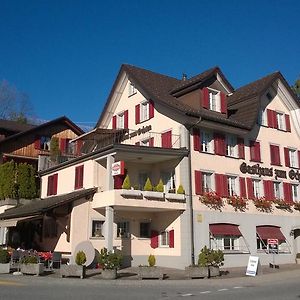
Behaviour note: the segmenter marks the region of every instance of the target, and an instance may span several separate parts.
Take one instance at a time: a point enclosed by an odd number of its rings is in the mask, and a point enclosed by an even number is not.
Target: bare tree
[[[21,92],[15,87],[5,80],[0,81],[0,118],[3,119],[13,120],[25,123],[27,123],[27,118],[31,115],[33,111],[29,98],[25,93]]]

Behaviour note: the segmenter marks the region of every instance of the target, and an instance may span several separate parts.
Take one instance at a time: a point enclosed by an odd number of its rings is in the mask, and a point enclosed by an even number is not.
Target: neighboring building
[[[7,137],[15,134],[21,132],[25,131],[34,127],[35,127],[35,125],[29,124],[25,124],[15,121],[10,120],[0,119],[0,140],[2,140]]]
[[[236,90],[231,85],[217,66],[190,79],[180,80],[128,65],[123,64],[95,129],[72,141],[85,140],[82,156],[40,172],[42,180],[41,193],[43,207],[27,206],[25,212],[14,208],[0,215],[3,224],[11,222],[12,226],[29,218],[43,218],[40,228],[38,244],[41,248],[73,253],[78,242],[89,240],[97,250],[104,246],[110,249],[119,248],[131,265],[146,264],[149,253],[156,255],[157,265],[182,268],[196,261],[202,246],[206,246],[225,251],[225,266],[246,266],[250,254],[259,256],[262,264],[268,264],[273,258],[268,253],[267,239],[279,240],[279,253],[276,257],[276,264],[294,262],[295,254],[300,251],[300,212],[289,205],[300,200],[299,182],[300,148],[299,103],[281,73],[276,72]],[[250,199],[261,199],[263,203],[276,199],[283,199],[288,209],[281,209],[273,205],[270,212],[260,211]],[[165,187],[163,192],[143,191],[147,177],[156,186],[161,178]],[[235,210],[226,199],[249,199],[246,211]],[[209,195],[213,200],[221,196],[225,205],[213,210],[202,203]],[[122,186],[125,175],[129,175],[132,189],[124,190]],[[180,184],[185,188],[185,195],[174,194]],[[50,233],[47,224],[56,224],[56,229]]]

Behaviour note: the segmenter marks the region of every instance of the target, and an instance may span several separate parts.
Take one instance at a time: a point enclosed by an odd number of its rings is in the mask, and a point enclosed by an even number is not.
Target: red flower
[[[221,211],[221,209],[224,205],[222,198],[214,192],[205,192],[201,198],[200,196],[200,202],[204,204],[210,208]]]

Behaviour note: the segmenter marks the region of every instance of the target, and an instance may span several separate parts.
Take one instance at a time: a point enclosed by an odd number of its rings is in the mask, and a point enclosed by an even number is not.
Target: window
[[[270,145],[270,156],[271,164],[274,165],[279,166],[281,165],[280,160],[280,150],[279,146],[275,145]]]
[[[175,186],[175,175],[174,171],[172,172],[163,172],[161,175],[162,180],[163,180],[165,192],[168,193],[168,192],[172,192],[176,193]]]
[[[215,111],[220,111],[220,93],[218,91],[209,89],[209,109]]]
[[[159,240],[159,246],[162,247],[169,247],[169,235],[167,231],[164,231],[160,233]]]
[[[140,122],[141,122],[145,121],[149,119],[149,102],[147,101],[145,101],[140,104]]]
[[[237,157],[236,149],[237,141],[236,137],[231,135],[228,135],[226,138],[226,155],[232,157]]]
[[[124,221],[122,222],[118,222],[117,225],[117,237],[128,238],[130,237],[129,227],[129,223],[128,221]]]
[[[228,190],[229,197],[230,196],[238,195],[237,186],[236,181],[237,183],[237,177],[235,176],[227,176]]]
[[[204,152],[208,153],[212,153],[214,152],[213,145],[213,137],[212,133],[204,131],[202,132],[201,133],[201,151]]]
[[[284,130],[286,129],[285,122],[285,117],[283,113],[276,112],[276,118],[279,131],[280,130]]]
[[[83,181],[84,169],[84,165],[79,166],[75,167],[75,189],[79,189],[83,187]]]
[[[140,237],[143,238],[150,238],[150,229],[151,223],[147,222],[141,222],[140,225]]]
[[[266,110],[264,109],[263,108],[260,112],[259,117],[258,124],[263,126],[267,126],[268,125],[267,121]]]
[[[214,237],[213,243],[212,244],[212,248],[215,250],[223,250],[221,251],[228,250],[239,250],[239,237],[233,236],[222,236],[218,237]]]
[[[292,149],[287,150],[289,151],[289,157],[290,167],[297,167],[297,155],[296,150]]]
[[[250,141],[250,160],[253,161],[259,162],[261,161],[260,148],[260,143],[256,141]]]
[[[134,85],[135,84],[129,83],[129,87],[128,96],[129,97],[137,93],[137,91]]]
[[[295,202],[299,202],[299,185],[297,184],[291,184],[292,196],[292,201]]]
[[[50,141],[51,141],[50,137],[42,136],[40,139],[40,148],[41,150],[45,150],[49,151],[50,149]]]
[[[257,179],[253,179],[253,193],[255,198],[261,198],[263,196],[262,193],[261,180]]]
[[[274,197],[277,199],[282,199],[281,183],[279,182],[273,182],[274,193]]]
[[[202,172],[202,191],[205,192],[209,192],[213,191],[212,184],[212,173],[204,172]]]
[[[122,113],[117,114],[117,128],[123,129],[124,127],[125,129],[125,112],[120,112]]]
[[[92,220],[92,237],[103,237],[103,227],[104,221],[94,220]]]
[[[55,174],[48,177],[47,196],[56,195],[57,193],[58,176],[58,174]]]

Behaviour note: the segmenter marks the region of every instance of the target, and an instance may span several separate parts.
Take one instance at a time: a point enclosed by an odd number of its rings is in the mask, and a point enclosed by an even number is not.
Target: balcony
[[[116,189],[108,191],[99,192],[94,195],[94,199],[92,203],[92,207],[97,210],[98,209],[102,209],[108,206],[113,206],[121,210],[151,211],[153,212],[158,211],[174,210],[179,211],[184,211],[186,208],[186,200],[185,195],[173,194],[180,197],[171,199],[167,199],[165,193],[156,192],[152,191],[151,192],[147,191],[133,190]]]

